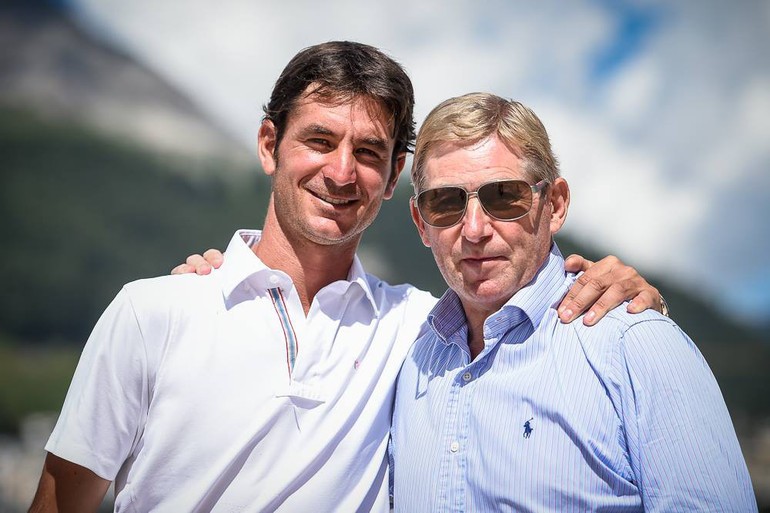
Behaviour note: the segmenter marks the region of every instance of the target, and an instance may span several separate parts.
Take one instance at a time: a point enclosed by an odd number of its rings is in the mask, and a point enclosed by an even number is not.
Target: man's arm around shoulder
[[[97,511],[110,485],[110,481],[100,477],[90,470],[84,467],[61,458],[51,453],[48,453],[35,497],[28,513],[49,513],[53,512],[66,513],[71,512],[76,513]]]

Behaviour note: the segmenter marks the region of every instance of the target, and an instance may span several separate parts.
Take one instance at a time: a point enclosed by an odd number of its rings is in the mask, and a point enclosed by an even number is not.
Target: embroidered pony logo
[[[529,420],[525,422],[523,426],[524,428],[523,437],[525,438],[529,438],[533,430],[532,425],[531,427],[531,422],[534,418],[530,418]]]

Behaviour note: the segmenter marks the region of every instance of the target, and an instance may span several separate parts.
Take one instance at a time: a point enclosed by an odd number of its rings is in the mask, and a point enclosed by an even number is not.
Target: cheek
[[[367,190],[372,195],[384,196],[389,183],[387,174],[383,174],[382,170],[369,168],[363,168],[358,173],[358,179],[361,187]]]
[[[435,255],[443,255],[447,252],[445,250],[447,242],[444,231],[430,226],[426,224],[420,219],[420,234],[423,241],[426,246],[431,248]],[[417,212],[416,215],[420,216]]]
[[[456,267],[454,260],[454,249],[457,238],[453,237],[446,233],[440,233],[435,236],[430,238],[431,247],[437,260],[447,269]]]
[[[318,174],[325,164],[325,158],[323,154],[295,148],[281,152],[280,157],[277,161],[277,169],[290,170],[290,174],[295,175],[297,179]]]

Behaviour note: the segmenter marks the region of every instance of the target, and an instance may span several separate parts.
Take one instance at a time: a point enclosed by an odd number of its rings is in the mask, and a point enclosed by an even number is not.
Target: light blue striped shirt
[[[436,305],[404,364],[399,377],[392,431],[395,510],[399,512],[578,511],[624,512],[629,511],[757,511],[757,506],[747,468],[727,409],[713,374],[698,349],[673,321],[654,312],[631,315],[619,306],[592,328],[585,327],[580,320],[566,325],[559,322],[555,308],[575,278],[565,273],[563,260],[556,245],[536,277],[484,323],[485,348],[471,363],[465,318],[458,296],[450,290]]]

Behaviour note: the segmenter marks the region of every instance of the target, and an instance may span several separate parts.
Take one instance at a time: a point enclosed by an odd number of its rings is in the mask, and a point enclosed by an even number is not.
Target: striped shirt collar
[[[569,280],[565,280],[564,259],[556,244],[552,243],[551,249],[547,259],[536,274],[533,280],[517,292],[496,312],[485,321],[484,327],[485,337],[497,337],[509,331],[515,326],[526,320],[536,329],[549,309],[557,305],[548,299],[557,296],[561,299],[566,291]],[[467,329],[465,316],[460,298],[453,290],[448,289],[428,316],[428,322],[436,334],[443,342],[448,344],[454,336],[460,335],[463,339],[467,338]]]
[[[225,297],[230,297],[236,289],[244,285],[250,286],[262,290],[278,287],[285,288],[290,286],[291,278],[282,271],[269,268],[256,256],[252,249],[259,241],[261,237],[261,230],[251,230],[243,229],[235,232],[226,250],[226,258],[218,271],[220,275],[222,290]],[[356,254],[349,272],[345,292],[348,293],[353,285],[360,287],[376,315],[380,315],[364,269]]]

